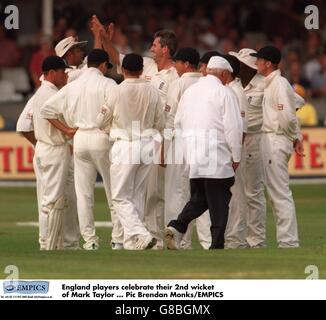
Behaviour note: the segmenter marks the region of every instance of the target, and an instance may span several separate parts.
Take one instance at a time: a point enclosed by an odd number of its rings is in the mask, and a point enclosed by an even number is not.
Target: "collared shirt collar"
[[[181,77],[181,78],[184,77],[193,77],[197,78],[198,77],[202,77],[202,74],[199,72],[188,72],[184,73]]]
[[[235,84],[239,84],[239,82],[242,88],[241,80],[237,77],[233,79],[229,84],[230,85]]]
[[[69,68],[72,69],[77,69],[77,66],[75,66],[69,65],[65,59],[63,59],[66,65],[70,67],[65,70],[69,70]]]
[[[258,73],[257,72],[254,76],[244,89],[244,91],[247,91],[253,89],[251,88],[256,88],[261,87],[263,91],[263,89],[264,81],[263,83],[264,77]]]
[[[84,72],[93,72],[98,73],[98,74],[103,76],[103,74],[98,68],[92,67],[87,68],[87,71]]]
[[[173,71],[174,68],[175,70],[175,66],[174,65],[172,66],[171,67],[167,69],[163,69],[157,72],[159,74],[165,74]]]
[[[273,80],[276,77],[281,75],[281,73],[279,69],[276,70],[271,73],[266,77],[265,78],[264,80],[265,84],[265,88],[267,88]]]
[[[137,83],[146,82],[144,79],[138,78],[127,78],[126,80],[125,78],[123,82],[133,83]]]
[[[210,80],[214,80],[219,83],[223,85],[222,82],[218,77],[208,74],[205,78],[209,79]]]
[[[46,80],[43,80],[41,85],[43,86],[47,86],[51,88],[51,89],[55,89],[56,91],[60,90],[51,82]]]

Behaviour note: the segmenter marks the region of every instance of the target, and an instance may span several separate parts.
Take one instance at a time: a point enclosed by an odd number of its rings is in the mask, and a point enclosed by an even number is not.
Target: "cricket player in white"
[[[200,57],[198,51],[192,48],[181,48],[174,57],[175,62],[175,66],[180,78],[173,81],[169,87],[167,98],[167,103],[165,107],[166,120],[165,129],[165,152],[167,162],[165,172],[165,197],[169,200],[165,202],[165,226],[170,221],[176,218],[190,198],[189,170],[189,166],[183,162],[182,143],[176,144],[174,137],[174,122],[179,102],[185,90],[198,81],[202,77],[201,73],[197,71]],[[197,232],[199,241],[204,249],[208,249],[211,243],[210,224],[210,219],[208,211],[196,219]],[[183,237],[180,246],[183,249],[191,249],[192,241],[192,235],[193,223],[191,223]]]
[[[174,33],[166,30],[162,30],[157,32],[154,36],[154,40],[150,50],[153,58],[144,57],[144,65],[143,72],[140,78],[150,81],[153,86],[158,89],[163,107],[166,105],[167,93],[171,82],[179,77],[176,70],[172,58],[177,50],[177,40]],[[165,169],[161,166],[153,166],[151,170],[150,177],[148,183],[145,210],[145,224],[153,234],[157,237],[158,241],[155,247],[157,249],[163,249],[164,212],[164,191],[165,185],[164,181],[165,175]],[[119,53],[113,45],[111,40],[114,32],[114,24],[109,24],[107,33],[95,15],[93,16],[92,23],[92,32],[101,34],[103,47],[109,54],[113,63],[117,65],[119,71],[124,55]],[[161,159],[159,151],[155,162],[160,163]]]
[[[241,160],[235,175],[235,182],[231,189],[232,195],[230,203],[228,222],[225,234],[225,248],[232,248],[247,247],[246,239],[247,229],[247,223],[246,219],[247,213],[247,209],[245,191],[245,169],[246,159],[245,148],[242,148]],[[240,69],[240,63],[237,58],[231,55],[226,55],[225,57],[232,67],[233,71],[228,82],[228,86],[233,90],[237,97],[239,104],[241,117],[243,122],[243,140],[244,142],[248,126],[247,123],[247,114],[249,105],[240,80],[237,76],[238,76]]]
[[[75,249],[79,248],[79,243],[80,235],[78,218],[77,207],[77,201],[74,182],[74,160],[72,156],[71,159],[68,172],[68,176],[65,188],[65,196],[66,204],[65,202],[64,227],[64,247],[67,249]],[[75,37],[70,36],[62,40],[56,45],[55,50],[56,55],[64,60],[67,66],[69,66],[65,71],[68,77],[68,83],[78,78],[87,68],[87,60],[86,63],[84,57],[85,53],[80,49],[87,44],[87,41],[80,41]],[[41,81],[45,80],[43,74],[40,79]],[[95,44],[97,42],[95,38]]]
[[[67,78],[65,71],[66,65],[61,57],[54,56],[50,56],[43,61],[42,68],[44,76],[41,86],[34,95],[32,105],[33,123],[36,141],[35,153],[36,163],[41,176],[42,190],[41,210],[43,214],[47,216],[47,232],[45,250],[63,249],[63,220],[65,200],[64,193],[64,188],[66,183],[70,159],[70,149],[65,135],[54,127],[46,120],[41,117],[40,111],[45,102],[52,96],[57,93],[59,88],[63,87],[66,84]],[[67,134],[72,136],[74,132],[72,131]]]
[[[247,115],[248,127],[245,137],[243,150],[245,157],[240,165],[243,169],[244,186],[246,199],[241,197],[237,198],[237,205],[240,209],[234,221],[229,223],[226,240],[227,240],[226,246],[229,248],[243,248],[248,247],[257,248],[266,247],[266,204],[264,192],[264,184],[265,186],[262,158],[262,153],[261,146],[263,115],[262,107],[264,92],[264,78],[261,74],[257,73],[256,58],[249,54],[257,52],[253,49],[245,48],[237,52],[229,52],[229,54],[236,57],[240,63],[240,68],[239,77],[249,104]],[[302,102],[296,95],[296,103],[298,108]],[[233,202],[231,199],[231,209]],[[230,221],[233,219],[231,215]]]
[[[93,211],[94,201],[94,188],[98,171],[102,177],[108,203],[111,203],[109,165],[109,137],[107,133],[109,128],[99,128],[97,117],[105,101],[110,94],[111,90],[116,84],[112,79],[109,79],[103,76],[111,66],[108,55],[104,50],[98,49],[93,49],[88,56],[88,69],[76,80],[70,83],[59,92],[58,94],[48,101],[42,110],[42,115],[48,119],[53,119],[52,123],[64,131],[68,128],[56,121],[59,116],[63,116],[68,126],[74,128],[78,128],[74,141],[75,184],[77,197],[78,214],[81,234],[85,242],[83,246],[86,250],[98,249],[99,245],[99,239],[95,231]],[[115,224],[119,223],[116,218],[114,211],[112,210],[111,215],[113,226],[113,232],[115,229]],[[119,241],[112,232],[112,241]]]
[[[87,41],[78,41],[78,39],[72,36],[65,38],[58,43],[55,47],[55,51],[56,55],[63,58],[70,69],[67,69],[68,77],[68,83],[77,79],[87,67],[87,59],[84,59],[85,53],[80,49],[87,44]]]
[[[227,247],[231,248],[243,248],[248,246],[256,248],[266,247],[266,202],[264,192],[264,179],[261,149],[262,106],[264,87],[263,76],[257,73],[256,59],[249,54],[257,52],[248,48],[244,48],[238,52],[229,52],[229,54],[236,57],[240,62],[240,68],[239,77],[249,104],[247,114],[247,131],[244,142],[244,151],[245,157],[242,166],[244,170],[243,175],[245,186],[246,201],[241,203],[242,197],[238,201],[238,207],[245,209],[239,211],[236,220],[232,224],[232,238],[227,242]]]
[[[78,249],[80,236],[77,209],[77,202],[73,177],[73,157],[71,157],[69,168],[67,175],[66,183],[64,188],[65,202],[63,221],[63,249]],[[17,122],[17,132],[21,133],[26,139],[32,143],[35,148],[36,140],[34,133],[33,118],[33,102],[34,96],[32,96],[24,108]],[[36,164],[36,158],[34,152],[33,162],[33,166],[36,177],[36,186],[37,198],[39,213],[39,241],[41,250],[45,250],[47,230],[47,216],[41,213],[42,185],[41,178],[41,174],[37,165]],[[69,75],[66,68],[66,72],[69,79]]]
[[[45,250],[46,246],[47,228],[47,216],[42,213],[42,207],[41,203],[42,197],[42,191],[41,174],[36,163],[35,151],[34,153],[33,162],[33,167],[36,178],[36,187],[38,210],[39,232],[39,238],[40,250]],[[16,131],[24,136],[33,146],[35,148],[37,140],[36,140],[34,131],[33,122],[33,111],[32,113],[34,94],[28,101],[19,117],[16,127]]]
[[[87,41],[80,41],[75,37],[70,36],[60,41],[55,47],[55,52],[57,56],[62,57],[69,67],[65,70],[68,76],[68,83],[77,79],[87,68],[87,58],[84,59],[85,54],[81,48],[87,44]],[[74,243],[78,240],[79,244],[80,232],[77,209],[77,202],[74,179],[74,159],[72,156],[69,168],[67,185],[65,189],[65,196],[67,200],[67,205],[64,223],[65,227],[64,236],[66,243]]]
[[[127,54],[122,61],[122,69],[124,76],[124,81],[112,90],[110,95],[106,101],[106,111],[102,111],[112,124],[110,135],[115,142],[112,148],[112,162],[110,170],[111,178],[112,198],[113,204],[124,230],[124,249],[135,250],[151,249],[157,241],[145,227],[144,222],[144,204],[147,182],[151,168],[158,164],[153,164],[154,159],[150,155],[155,147],[155,139],[159,144],[160,149],[161,137],[160,132],[164,127],[163,109],[158,90],[145,80],[139,78],[143,70],[143,58],[136,54]]]
[[[281,54],[279,50],[272,46],[267,46],[250,55],[257,57],[257,63],[258,72],[265,77],[265,85],[263,107],[262,145],[263,165],[265,175],[267,192],[271,200],[274,215],[276,219],[277,237],[278,246],[282,248],[299,247],[299,241],[295,207],[293,197],[289,185],[288,162],[294,150],[300,143],[300,131],[296,114],[296,101],[293,89],[287,80],[283,77],[278,69],[278,65],[281,59]]]

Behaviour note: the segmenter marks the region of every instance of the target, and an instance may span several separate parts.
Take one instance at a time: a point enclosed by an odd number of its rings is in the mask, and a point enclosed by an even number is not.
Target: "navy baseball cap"
[[[200,56],[197,50],[193,48],[188,47],[186,48],[181,48],[176,54],[173,58],[174,61],[179,61],[188,62],[192,65],[198,65],[200,58]]]
[[[88,54],[87,61],[89,63],[100,63],[106,62],[108,67],[108,68],[112,68],[114,66],[110,63],[109,56],[105,50],[101,49],[94,49]]]
[[[273,46],[266,46],[262,48],[256,53],[251,53],[250,55],[257,58],[261,58],[271,62],[274,64],[279,64],[281,60],[281,54],[280,50]]]
[[[143,57],[138,54],[134,53],[129,53],[131,54],[127,54],[123,59],[122,64],[122,68],[126,69],[128,71],[134,72],[141,71],[143,68]]]
[[[222,54],[217,51],[208,51],[210,52],[206,52],[200,59],[200,62],[203,63],[208,64],[209,61],[211,57],[216,56],[222,56]]]
[[[70,68],[61,57],[60,57],[53,55],[54,56],[49,56],[44,59],[42,65],[42,71],[45,72],[52,70],[58,70],[62,69],[65,70],[66,68]]]

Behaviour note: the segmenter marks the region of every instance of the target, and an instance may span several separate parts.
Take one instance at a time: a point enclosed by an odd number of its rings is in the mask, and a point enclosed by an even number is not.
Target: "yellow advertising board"
[[[302,129],[303,141],[305,152],[305,157],[302,158],[295,154],[292,156],[289,165],[289,172],[292,177],[317,177],[321,176],[326,177],[326,128],[310,128],[308,129]]]
[[[33,167],[33,147],[25,138],[14,132],[0,132],[0,180],[34,180],[35,178]],[[291,159],[289,165],[289,172],[292,177],[326,177],[326,128],[313,128],[309,129],[302,129],[304,147],[306,156],[302,158],[294,154]]]
[[[35,178],[33,168],[33,153],[34,151],[32,145],[24,138],[15,132],[0,132],[0,180],[34,180]]]

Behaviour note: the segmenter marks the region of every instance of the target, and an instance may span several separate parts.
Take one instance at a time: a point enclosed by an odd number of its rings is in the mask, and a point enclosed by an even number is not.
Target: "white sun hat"
[[[256,67],[255,63],[257,59],[249,54],[254,53],[256,53],[256,51],[252,49],[248,48],[243,48],[245,49],[242,49],[238,52],[231,51],[227,54],[234,56],[241,62],[253,69],[257,70],[257,65]]]
[[[62,40],[56,45],[55,50],[57,56],[62,57],[64,56],[67,51],[76,46],[82,47],[86,45],[88,41],[78,41],[72,36],[71,36]]]

